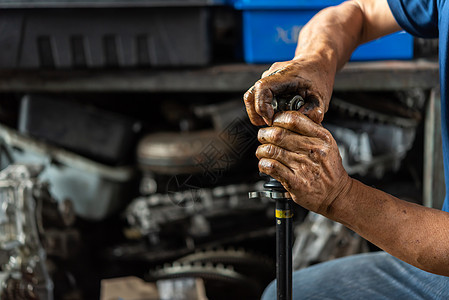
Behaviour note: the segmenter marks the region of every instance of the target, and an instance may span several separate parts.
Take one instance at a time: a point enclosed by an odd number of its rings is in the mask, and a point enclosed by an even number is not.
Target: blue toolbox
[[[328,6],[337,5],[343,2],[342,0],[236,0],[233,4],[236,9],[242,10],[243,23],[243,50],[244,58],[247,63],[271,63],[277,61],[283,61],[292,59],[294,55],[296,47],[299,32],[306,23],[319,11]],[[353,61],[371,60],[408,59],[413,58],[413,38],[410,34],[403,32],[398,32],[362,45],[357,48],[351,57]]]

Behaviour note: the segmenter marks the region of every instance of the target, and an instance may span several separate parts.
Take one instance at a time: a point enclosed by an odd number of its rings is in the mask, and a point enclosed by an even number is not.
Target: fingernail
[[[272,119],[269,119],[265,117],[263,117],[264,120],[267,125],[271,126],[272,124]]]

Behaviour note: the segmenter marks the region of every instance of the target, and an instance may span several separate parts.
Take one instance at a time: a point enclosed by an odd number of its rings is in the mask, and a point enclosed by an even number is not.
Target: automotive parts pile
[[[179,277],[191,278],[182,284],[192,287],[200,282],[210,299],[220,299],[220,291],[228,292],[224,299],[251,299],[259,296],[265,285],[274,278],[274,203],[266,199],[248,199],[248,192],[263,189],[256,170],[257,160],[253,154],[257,144],[257,128],[248,125],[242,101],[231,101],[194,105],[187,109],[182,101],[175,108],[167,102],[160,103],[162,129],[150,122],[142,126],[143,131],[136,144],[128,145],[129,149],[136,149],[134,157],[123,157],[123,161],[136,162],[124,165],[110,165],[93,157],[87,158],[70,147],[40,140],[30,131],[28,136],[9,127],[0,126],[0,161],[2,181],[13,179],[27,187],[31,205],[34,200],[37,209],[33,215],[26,205],[13,210],[24,216],[34,215],[37,229],[26,223],[28,240],[21,246],[41,254],[21,261],[27,265],[24,269],[16,257],[26,252],[6,250],[8,243],[2,243],[2,281],[9,287],[2,292],[10,297],[51,299],[51,281],[56,299],[61,295],[57,290],[84,288],[91,282],[97,288],[99,279],[123,276],[138,276],[152,282],[157,282],[161,289],[177,285]],[[410,97],[422,98],[420,93],[402,97],[395,108],[385,108],[387,101],[378,101],[377,108],[350,100],[350,95],[340,95],[333,100],[324,124],[337,140],[346,170],[352,175],[363,176],[371,174],[378,178],[398,170],[414,142],[420,117],[409,104],[417,104]],[[365,241],[342,225],[295,207],[295,227],[294,265],[296,269],[345,255],[367,251]],[[59,263],[73,258],[79,244],[84,245],[81,268],[73,273],[70,264]],[[3,214],[9,215],[17,193],[9,196]],[[10,228],[14,223],[12,217],[4,217],[0,228]],[[84,291],[74,299],[95,298],[95,292]],[[50,194],[59,199],[71,198],[73,207],[66,201],[55,202]],[[21,179],[19,171],[12,171],[13,163],[27,175]],[[45,166],[44,170],[28,167],[31,163]],[[244,288],[248,295],[234,294]],[[30,282],[39,284],[29,289]],[[28,101],[35,101],[37,97],[28,97]],[[84,105],[73,100],[72,105]],[[74,225],[74,213],[79,217]],[[8,258],[15,257],[15,265]],[[23,109],[28,115],[33,111]],[[28,272],[30,263],[34,269]],[[35,119],[37,125],[43,120]]]
[[[378,179],[382,178],[387,171],[398,172],[402,161],[414,144],[417,126],[421,120],[421,116],[417,108],[408,106],[410,102],[414,104],[419,103],[419,99],[413,101],[409,98],[425,98],[421,93],[411,93],[407,95],[397,96],[403,103],[387,97],[372,97],[364,95],[354,96],[348,100],[334,97],[331,102],[331,110],[337,113],[339,117],[328,121],[324,126],[330,131],[337,142],[345,169],[349,175],[358,175],[363,176],[370,175]]]
[[[37,177],[42,170],[39,166],[12,165],[0,172],[0,287],[0,294],[2,299],[53,299],[54,284],[51,277],[52,269],[48,259],[49,255],[54,258],[65,259],[73,255],[76,250],[80,238],[78,232],[70,227],[76,221],[72,206],[69,202],[58,203],[49,195],[47,184],[38,181]]]

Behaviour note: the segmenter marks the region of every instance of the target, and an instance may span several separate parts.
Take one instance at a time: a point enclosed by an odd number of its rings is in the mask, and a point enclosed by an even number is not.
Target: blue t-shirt
[[[441,97],[442,132],[443,152],[443,156],[445,176],[446,196],[442,209],[449,212],[449,138],[448,134],[449,126],[449,108],[448,104],[449,100],[448,86],[447,82],[449,79],[448,60],[449,26],[449,1],[443,0],[388,0],[390,8],[396,20],[401,27],[410,33],[416,36],[428,38],[439,38],[439,53],[440,75]]]

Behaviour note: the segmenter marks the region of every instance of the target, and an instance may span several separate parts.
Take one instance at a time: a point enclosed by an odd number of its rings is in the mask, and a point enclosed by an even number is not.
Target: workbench
[[[240,63],[222,64],[199,68],[171,69],[129,70],[92,71],[85,70],[49,71],[0,71],[0,92],[40,93],[73,92],[79,93],[104,92],[126,92],[163,93],[167,92],[224,93],[244,93],[254,82],[258,80],[263,72],[268,69],[270,65],[251,65]],[[429,98],[426,103],[424,126],[424,163],[423,186],[423,205],[441,208],[445,193],[443,168],[442,161],[440,103],[438,63],[434,61],[421,60],[407,61],[350,62],[337,74],[334,91],[388,91],[418,89],[429,91]]]

